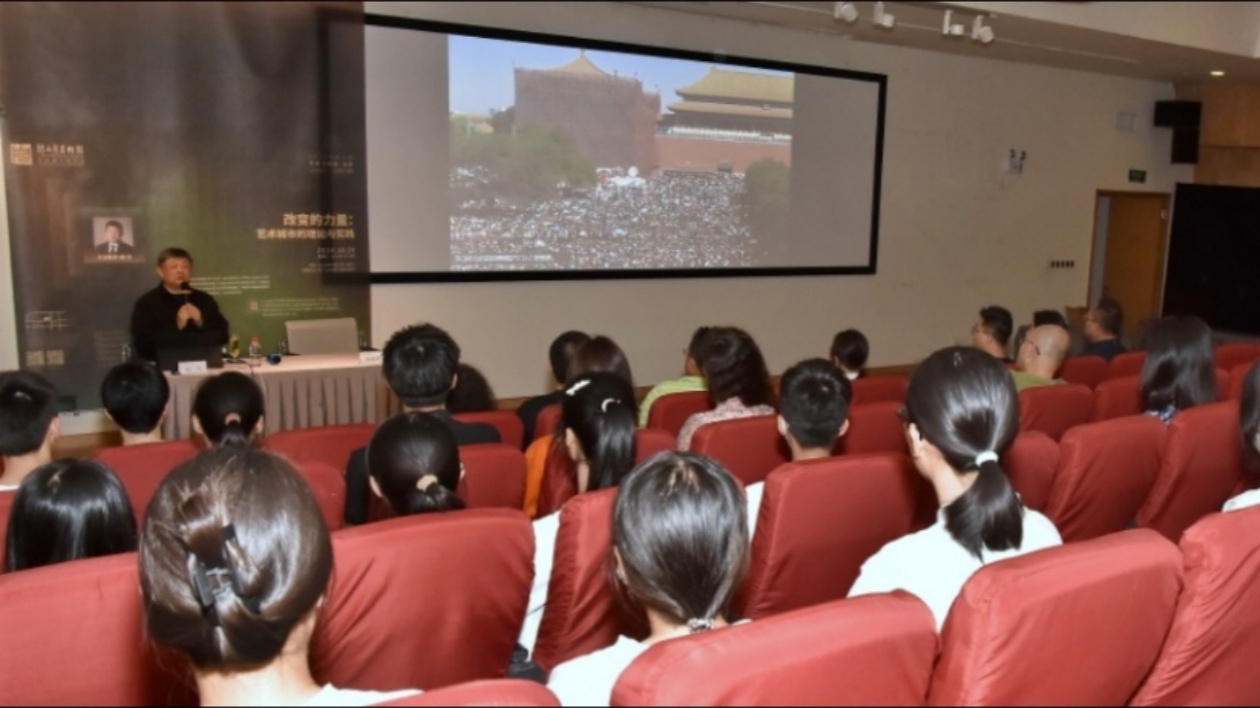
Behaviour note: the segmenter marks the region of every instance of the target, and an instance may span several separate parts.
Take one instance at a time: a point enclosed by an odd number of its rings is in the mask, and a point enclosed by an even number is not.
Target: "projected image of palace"
[[[575,49],[468,38],[451,47],[451,249],[453,270],[572,270],[748,267],[760,262],[768,242],[782,229],[788,209],[794,81],[791,74],[634,55],[585,52]],[[469,102],[494,100],[496,79],[512,93],[481,111],[460,109]],[[459,82],[482,82],[483,88]]]

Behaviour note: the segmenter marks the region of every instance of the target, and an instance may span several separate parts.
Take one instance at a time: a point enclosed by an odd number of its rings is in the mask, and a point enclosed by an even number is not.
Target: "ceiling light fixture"
[[[953,36],[960,37],[964,35],[965,29],[962,24],[952,24],[952,10],[947,9],[944,14],[942,29],[942,35],[948,37]]]
[[[1210,75],[1214,77],[1221,77],[1225,76],[1225,72],[1222,70],[1210,70]]]
[[[834,19],[843,21],[851,24],[857,21],[859,14],[857,9],[852,2],[836,2],[833,11],[833,15]]]
[[[878,27],[891,30],[895,27],[896,19],[894,15],[885,12],[885,3],[881,1],[874,2],[874,8],[872,22]]]
[[[976,41],[986,45],[992,43],[995,39],[995,34],[992,27],[984,25],[982,16],[977,15],[974,20],[971,37],[973,41]]]

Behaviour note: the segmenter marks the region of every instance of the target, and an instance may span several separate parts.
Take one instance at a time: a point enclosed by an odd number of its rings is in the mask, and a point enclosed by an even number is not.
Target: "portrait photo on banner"
[[[143,252],[137,241],[132,218],[128,216],[111,214],[102,216],[93,216],[91,222],[91,246],[89,260],[105,263],[118,262],[131,262],[137,259],[143,259]]]

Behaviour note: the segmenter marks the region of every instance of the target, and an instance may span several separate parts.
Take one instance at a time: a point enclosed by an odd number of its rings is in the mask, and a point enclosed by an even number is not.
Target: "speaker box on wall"
[[[1182,128],[1191,128],[1200,126],[1202,103],[1195,101],[1157,101],[1155,105],[1154,118],[1154,126],[1159,127]]]

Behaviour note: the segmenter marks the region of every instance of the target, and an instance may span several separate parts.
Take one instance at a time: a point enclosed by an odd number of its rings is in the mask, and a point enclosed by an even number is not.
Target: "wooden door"
[[[1102,292],[1119,303],[1124,313],[1124,338],[1135,345],[1143,321],[1159,316],[1161,301],[1165,256],[1169,196],[1163,194],[1109,193],[1110,207],[1106,235]]]

